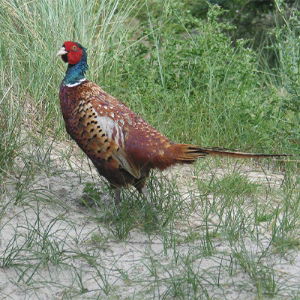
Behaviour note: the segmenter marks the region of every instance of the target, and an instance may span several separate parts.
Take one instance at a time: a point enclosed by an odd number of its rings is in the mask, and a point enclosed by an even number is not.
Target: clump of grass
[[[259,187],[259,184],[248,181],[250,180],[245,176],[234,172],[226,175],[219,179],[216,179],[211,182],[199,182],[201,190],[205,193],[212,194],[216,196],[227,196],[231,197],[255,195],[258,191]]]
[[[85,184],[83,191],[83,195],[81,200],[81,204],[88,207],[91,206],[92,206],[95,204],[97,205],[101,200],[101,194],[95,183],[89,182]]]
[[[14,1],[14,2],[3,0],[0,5],[0,11],[2,33],[0,38],[1,68],[1,90],[4,96],[7,90],[13,95],[11,103],[18,107],[34,107],[31,117],[36,129],[44,131],[48,129],[61,129],[55,133],[61,135],[63,129],[58,102],[58,88],[63,77],[65,66],[54,56],[57,50],[65,40],[74,40],[79,42],[89,49],[90,56],[97,58],[90,61],[91,78],[95,77],[101,67],[110,61],[127,47],[126,40],[131,29],[124,23],[134,5],[129,1],[112,0],[83,2],[77,3],[70,1],[50,2],[46,1],[32,2]],[[18,110],[8,112],[12,116],[18,116]]]
[[[276,0],[274,2],[276,9],[274,16],[276,22],[276,26],[272,31],[273,43],[267,47],[261,47],[262,52],[266,50],[271,52],[274,61],[272,65],[269,62],[269,57],[262,54],[260,58],[262,62],[262,79],[266,84],[267,88],[274,91],[273,97],[269,100],[276,110],[276,119],[281,121],[284,117],[285,126],[277,126],[271,136],[277,135],[285,135],[291,149],[295,149],[295,154],[299,156],[300,134],[299,126],[293,126],[300,121],[300,111],[299,90],[300,86],[299,73],[299,63],[300,57],[299,36],[300,17],[296,2],[291,8],[283,1]]]
[[[0,181],[3,174],[3,172],[5,176],[5,172],[12,167],[15,158],[18,154],[22,146],[21,129],[20,125],[23,119],[22,112],[22,108],[19,102],[15,100],[15,92],[20,92],[17,82],[13,78],[13,74],[12,70],[8,70],[4,65],[5,65],[4,61],[1,58],[0,63],[0,131]],[[10,77],[11,81],[7,81]]]
[[[276,283],[275,274],[274,270],[270,267],[264,265],[260,258],[252,257],[252,254],[250,253],[244,248],[244,249],[238,252],[234,252],[233,256],[237,261],[246,274],[247,273],[256,289],[258,298],[262,298],[263,296],[267,296],[272,297],[276,296],[278,292],[278,287]]]
[[[34,210],[35,216],[34,223],[32,220],[26,219],[26,223],[20,226],[23,228],[17,227],[15,233],[5,248],[1,257],[1,268],[15,267],[20,270],[18,281],[24,281],[28,283],[31,279],[36,271],[41,267],[50,264],[58,265],[62,263],[62,256],[64,244],[62,240],[60,245],[53,237],[58,232],[53,230],[56,226],[56,224],[62,220],[61,216],[53,219],[47,224],[42,224],[41,211],[37,202],[37,209]],[[27,218],[26,211],[24,216]]]
[[[273,216],[274,216],[270,222],[272,235],[272,242],[275,247],[275,251],[282,253],[290,249],[299,249],[300,244],[298,237],[299,222],[300,206],[300,199],[299,178],[292,176],[288,174],[285,182],[283,188],[288,192],[284,197],[282,203],[278,204],[274,209]]]
[[[134,228],[141,229],[149,234],[159,230],[171,224],[183,214],[183,201],[176,185],[174,181],[170,181],[163,177],[158,178],[152,175],[149,179],[147,185],[148,193],[147,197],[138,194],[135,189],[121,190],[121,203],[116,208],[112,194],[104,203],[102,195],[93,183],[86,184],[84,190],[85,196],[82,202],[86,205],[91,199],[96,205],[98,209],[101,208],[101,213],[95,211],[97,220],[108,224],[111,231],[114,236],[121,240],[126,239]],[[109,194],[109,189],[105,191]]]

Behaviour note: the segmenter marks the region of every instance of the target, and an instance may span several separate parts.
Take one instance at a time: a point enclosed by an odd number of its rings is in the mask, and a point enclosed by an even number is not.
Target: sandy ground
[[[166,247],[166,238],[155,234],[149,235],[137,229],[131,231],[129,237],[124,241],[118,241],[112,236],[110,228],[94,220],[96,213],[80,205],[85,183],[96,181],[100,189],[103,183],[84,158],[72,159],[66,164],[61,157],[64,146],[57,145],[55,150],[48,155],[48,168],[41,167],[36,163],[34,167],[35,173],[26,183],[21,174],[19,178],[9,176],[2,184],[3,191],[0,209],[0,258],[2,267],[0,269],[0,299],[159,299],[163,294],[166,299],[173,299],[168,291],[172,289],[172,283],[175,277],[179,283],[181,274],[188,274],[183,261],[190,259],[194,270],[203,281],[198,283],[198,290],[203,289],[204,300],[206,290],[212,299],[257,299],[248,275],[238,266],[231,266],[230,246],[226,241],[216,238],[214,242],[215,248],[214,256],[199,256],[199,248],[203,247],[203,241],[199,240],[178,244],[176,248]],[[252,181],[274,188],[280,187],[284,179],[284,173],[263,170],[255,165],[235,165],[226,163],[225,167],[217,167],[213,169],[200,171],[191,166],[177,166],[165,172],[164,175],[177,181],[183,195],[193,186],[197,178],[206,180],[212,176],[222,177],[226,174],[237,170]],[[300,283],[300,251],[292,251],[285,256],[275,255],[268,260],[267,264],[272,265],[282,289],[274,299],[289,299],[294,289],[295,297],[299,297]],[[176,225],[174,231],[183,232],[189,227],[196,228],[203,223],[198,214],[190,214],[190,219]],[[258,245],[249,240],[246,245],[249,253],[259,253]],[[22,159],[16,162],[23,174],[28,167]],[[186,287],[186,299],[192,299],[192,289],[190,285]],[[20,194],[20,186],[23,181],[24,189]],[[232,277],[226,270],[232,268]],[[284,298],[283,294],[289,294],[288,298]]]

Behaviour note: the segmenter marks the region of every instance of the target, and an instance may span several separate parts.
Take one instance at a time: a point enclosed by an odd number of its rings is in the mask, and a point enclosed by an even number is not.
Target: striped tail
[[[202,147],[186,144],[176,144],[175,147],[177,148],[175,152],[177,154],[176,158],[175,158],[177,162],[186,163],[192,163],[197,159],[201,157],[205,157],[206,155],[210,155],[225,156],[239,158],[260,158],[283,157],[289,156],[291,155],[283,154],[275,154],[253,153],[249,153],[233,150],[222,148],[208,148]]]

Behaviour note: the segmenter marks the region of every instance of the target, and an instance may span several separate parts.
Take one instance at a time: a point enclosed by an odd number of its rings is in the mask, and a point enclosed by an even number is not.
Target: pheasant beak
[[[67,54],[68,53],[65,49],[65,47],[63,47],[57,52],[57,56],[61,56]]]

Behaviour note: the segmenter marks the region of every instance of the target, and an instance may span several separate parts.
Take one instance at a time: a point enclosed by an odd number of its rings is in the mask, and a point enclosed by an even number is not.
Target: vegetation
[[[253,1],[129,0],[76,1],[72,0],[41,1],[1,0],[0,5],[0,202],[0,279],[8,285],[0,285],[0,293],[9,299],[12,285],[27,298],[96,299],[247,299],[254,298],[299,299],[299,249],[300,183],[299,179],[300,121],[299,37],[300,19],[296,1],[276,1],[257,9]],[[263,152],[284,152],[294,154],[288,161],[275,164],[264,161],[258,166],[250,162],[222,160],[198,161],[194,168],[182,168],[163,174],[153,174],[149,183],[150,200],[142,199],[133,191],[123,191],[121,208],[113,208],[109,189],[94,171],[81,153],[73,146],[65,132],[58,101],[58,91],[66,66],[54,56],[64,40],[80,41],[88,50],[90,68],[87,76],[112,94],[121,99],[153,125],[174,141]],[[258,28],[249,24],[251,17],[258,25],[267,15],[270,22],[261,25],[262,34],[254,34]]]

